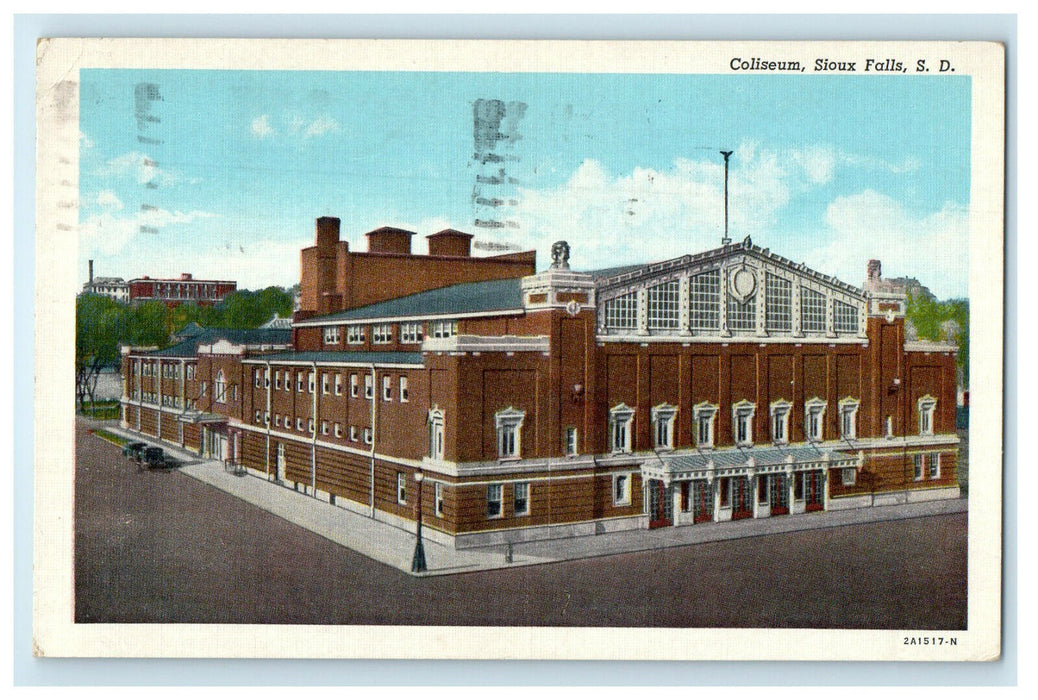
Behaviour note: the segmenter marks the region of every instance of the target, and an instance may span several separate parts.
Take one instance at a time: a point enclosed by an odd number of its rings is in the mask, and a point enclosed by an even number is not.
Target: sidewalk
[[[967,510],[966,499],[952,499],[907,504],[695,525],[623,532],[514,544],[511,563],[506,561],[504,546],[455,550],[424,538],[424,545],[428,569],[422,576],[443,575],[549,563],[780,533],[963,512]],[[168,453],[183,462],[179,471],[374,560],[409,573],[415,542],[414,529],[404,530],[252,476],[237,476],[226,471],[219,461],[202,459],[191,453],[106,424],[105,429],[120,436],[161,446]]]

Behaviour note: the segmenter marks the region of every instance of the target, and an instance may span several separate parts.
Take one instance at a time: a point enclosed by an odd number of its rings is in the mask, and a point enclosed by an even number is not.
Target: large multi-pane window
[[[841,333],[857,333],[859,328],[858,323],[858,313],[856,308],[850,304],[839,301],[834,301],[834,327],[836,332]]]
[[[516,482],[513,487],[513,515],[518,516],[529,515],[530,511],[530,499],[529,501],[530,486],[529,482]]]
[[[690,326],[693,331],[718,331],[720,316],[720,277],[718,269],[690,277]]]
[[[386,344],[392,342],[392,324],[380,324],[373,326],[372,333],[373,342],[377,344]]]
[[[778,444],[784,444],[788,442],[789,415],[791,405],[787,402],[777,402],[771,405],[771,438],[773,443]]]
[[[826,407],[826,402],[818,398],[814,398],[805,403],[805,434],[808,441],[816,442],[822,441],[824,434],[824,415]]]
[[[756,326],[756,297],[749,297],[745,302],[741,302],[733,295],[729,293],[727,303],[727,324],[730,331],[737,332],[753,331]]]
[[[436,338],[448,338],[458,335],[458,325],[457,321],[447,320],[440,320],[431,322],[431,337]]]
[[[324,344],[338,344],[340,339],[339,330],[339,326],[328,326],[323,329],[323,340]]]
[[[852,399],[845,399],[840,402],[839,406],[840,414],[841,438],[852,439],[856,438],[856,414],[858,409],[859,403]]]
[[[789,332],[792,328],[791,293],[792,283],[788,280],[769,273],[766,276],[766,329],[770,332]]]
[[[634,410],[623,404],[621,404],[610,411],[610,423],[611,445],[613,452],[631,452],[631,425],[633,420]]]
[[[717,407],[706,403],[695,406],[693,410],[694,414],[696,435],[696,445],[701,448],[712,447],[714,442],[714,419],[717,412]]]
[[[647,288],[647,324],[650,329],[677,329],[679,322],[679,283],[677,279]]]
[[[753,443],[753,419],[755,411],[755,405],[746,401],[742,401],[733,406],[733,419],[735,438],[736,445],[749,445]]]
[[[801,327],[804,332],[825,332],[825,296],[820,293],[805,287],[801,287]]]
[[[502,496],[503,488],[502,484],[489,484],[487,487],[487,518],[494,518],[502,516]]]
[[[673,426],[677,408],[668,404],[662,404],[652,409],[652,417],[654,437],[654,444],[656,448],[668,449],[673,448]]]
[[[525,412],[510,407],[498,412],[495,416],[497,433],[498,453],[499,458],[516,458],[520,456],[520,433]]]
[[[347,327],[347,344],[362,344],[365,340],[365,327],[362,325],[351,325]]]
[[[401,342],[410,344],[423,342],[423,326],[421,322],[410,322],[401,324]]]
[[[936,400],[929,396],[926,396],[918,400],[919,428],[920,435],[932,435],[934,432],[934,415],[936,404]]]
[[[632,292],[606,301],[604,305],[606,327],[613,329],[635,329],[637,325],[637,304],[636,293]]]

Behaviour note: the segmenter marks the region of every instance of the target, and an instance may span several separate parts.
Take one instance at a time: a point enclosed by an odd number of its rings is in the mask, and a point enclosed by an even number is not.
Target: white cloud
[[[339,126],[336,120],[329,116],[325,115],[317,118],[308,124],[303,132],[304,136],[308,138],[319,136],[329,133],[337,133],[339,130]]]
[[[81,248],[92,254],[116,255],[122,252],[139,237],[144,239],[155,234],[141,231],[141,227],[159,230],[173,224],[189,224],[199,220],[219,216],[210,212],[196,211],[183,212],[166,210],[157,208],[139,211],[129,215],[116,215],[114,212],[122,208],[122,204],[113,193],[102,192],[98,199],[100,205],[102,196],[109,201],[113,198],[120,206],[111,206],[110,210],[89,217],[81,223],[79,228]]]
[[[80,137],[80,145],[82,149],[89,149],[94,147],[95,142],[84,133],[80,131],[79,139]]]
[[[116,193],[110,190],[102,190],[97,196],[96,202],[99,206],[110,209],[121,210],[124,205]]]
[[[251,125],[251,131],[253,135],[262,138],[269,136],[275,133],[275,131],[269,122],[269,116],[265,114],[252,120]]]
[[[883,277],[915,276],[940,298],[964,296],[968,293],[968,265],[969,219],[967,207],[949,202],[936,212],[910,210],[889,196],[872,190],[866,190],[860,193],[836,198],[827,209],[825,221],[828,228],[827,245],[818,248],[808,256],[808,264],[823,272],[834,274],[845,281],[858,285],[864,281],[866,264],[869,259],[880,259],[883,263]]]
[[[138,151],[132,151],[111,159],[99,169],[98,174],[103,177],[120,177],[129,176],[135,178],[137,184],[143,185],[149,183],[159,186],[169,186],[180,180],[179,174],[173,171],[160,168],[158,163],[146,154]]]

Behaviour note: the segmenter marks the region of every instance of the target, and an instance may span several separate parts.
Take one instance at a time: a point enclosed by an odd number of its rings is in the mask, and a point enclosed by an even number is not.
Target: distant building
[[[129,285],[123,278],[117,277],[94,277],[93,270],[93,260],[89,260],[89,278],[87,283],[83,287],[83,293],[90,293],[109,297],[117,301],[125,303],[129,300]]]
[[[292,325],[292,317],[282,317],[279,315],[275,314],[272,318],[260,326],[260,328],[269,329],[273,328],[276,329],[291,329]]]
[[[216,280],[196,280],[188,272],[175,279],[142,277],[129,281],[129,302],[160,301],[171,307],[187,302],[191,302],[201,306],[214,305],[236,291],[237,285],[236,281]]]

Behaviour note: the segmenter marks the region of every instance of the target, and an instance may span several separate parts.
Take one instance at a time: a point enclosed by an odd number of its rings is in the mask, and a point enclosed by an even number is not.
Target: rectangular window
[[[314,372],[308,372],[308,393],[313,394],[315,391],[316,377]]]
[[[329,326],[323,328],[323,341],[325,345],[336,345],[340,343],[339,326]]]
[[[444,420],[442,412],[437,410],[430,413],[429,422],[429,454],[431,459],[443,459],[444,451]]]
[[[630,450],[629,436],[630,418],[615,418],[612,424],[612,450],[615,452],[626,452]]]
[[[347,327],[347,344],[362,344],[365,340],[365,327],[361,325],[351,325]]]
[[[846,487],[855,486],[856,482],[857,470],[853,467],[842,469],[842,485]]]
[[[856,436],[856,412],[858,407],[858,403],[849,401],[840,405],[840,415],[841,437],[847,439],[854,439]]]
[[[772,416],[772,442],[781,444],[786,442],[788,420],[788,409],[774,409]]]
[[[927,397],[922,399],[918,402],[919,422],[920,435],[932,435],[934,431],[934,426],[933,419],[936,403],[933,399]]]
[[[613,476],[613,504],[618,506],[621,505],[629,505],[631,501],[630,474],[617,474]]]
[[[282,387],[281,374],[281,370],[275,370],[275,389],[279,391]]]
[[[329,424],[327,420],[321,420],[321,431],[322,435],[328,435],[330,431]]]
[[[823,440],[824,434],[824,421],[825,403],[817,399],[813,399],[805,408],[805,434],[808,441],[819,442]]]
[[[307,423],[307,433],[313,434],[315,430],[315,424],[313,418],[308,418]]]
[[[652,413],[654,434],[654,446],[657,448],[669,449],[673,447],[673,423],[676,409],[670,406],[662,406],[653,409]]]
[[[736,444],[743,445],[748,445],[753,443],[753,426],[754,406],[747,404],[738,406],[734,411],[735,435]]]
[[[432,322],[432,338],[447,338],[456,336],[458,333],[458,326],[457,321],[445,320],[441,320]]]
[[[397,472],[397,502],[400,504],[406,504],[406,475],[402,472]]]
[[[372,334],[373,342],[376,344],[387,344],[392,342],[392,324],[380,324],[373,326]]]
[[[296,430],[302,432],[303,430],[303,420],[301,417],[297,417],[296,422]]]
[[[409,400],[408,387],[408,378],[405,376],[399,376],[399,400],[402,402],[406,402]]]
[[[766,273],[766,293],[765,297],[766,329],[770,332],[791,332],[792,324],[791,293],[792,285],[791,281],[770,273]]]
[[[929,470],[928,474],[930,479],[940,479],[940,453],[930,453],[928,456],[928,464]]]
[[[728,507],[730,500],[731,477],[723,477],[718,479],[719,499],[719,503],[720,507]]]
[[[373,394],[374,378],[372,374],[364,374],[364,396],[367,400],[373,398]]]
[[[350,373],[350,396],[356,398],[359,394],[359,381],[358,374],[354,373]]]
[[[633,292],[608,300],[604,303],[605,323],[607,328],[614,329],[635,329],[637,325],[637,294]]]
[[[331,392],[331,384],[330,375],[327,373],[321,373],[322,389],[322,394],[327,395]]]
[[[913,456],[914,466],[914,479],[918,481],[923,479],[925,467],[925,456],[922,454],[917,454]]]
[[[340,423],[336,422],[334,425],[334,434],[336,438],[342,438],[343,434],[342,427]]]
[[[444,513],[444,485],[439,482],[434,483],[434,512],[437,517],[443,517]]]
[[[359,434],[356,426],[350,425],[350,435],[349,439],[353,442],[357,442]]]
[[[254,369],[254,385],[257,389],[261,387],[261,371],[258,369]]]
[[[647,320],[649,329],[678,329],[679,317],[679,280],[673,280],[647,288]]]
[[[834,328],[837,333],[857,333],[859,329],[858,318],[858,310],[850,304],[834,300]]]
[[[502,516],[502,494],[503,488],[501,484],[489,484],[487,487],[487,518],[496,518]]]
[[[513,487],[513,514],[516,516],[522,516],[529,515],[530,504],[529,500],[530,484],[527,482],[516,482]]]
[[[401,324],[401,342],[411,344],[423,342],[423,326],[421,322],[410,322]]]
[[[281,426],[281,418],[280,414],[275,414],[275,427],[280,428]]]
[[[825,332],[825,312],[826,304],[824,295],[818,292],[802,286],[801,291],[801,327],[804,332]]]
[[[579,453],[577,428],[573,427],[569,427],[565,429],[564,444],[564,448],[566,456],[575,456]]]
[[[384,375],[382,385],[382,401],[387,402],[392,401],[392,381],[390,375]]]
[[[364,443],[370,445],[371,445],[373,441],[372,432],[371,428],[364,428],[363,433]]]
[[[697,446],[702,447],[713,447],[713,418],[716,412],[712,410],[699,410],[696,414],[696,434]]]
[[[692,331],[709,332],[715,332],[719,330],[720,309],[720,276],[718,270],[712,270],[690,278],[690,323]]]
[[[304,373],[300,371],[296,375],[296,384],[297,392],[302,393],[304,390]]]
[[[755,330],[756,326],[756,296],[749,297],[745,302],[741,302],[733,295],[729,293],[727,301],[727,322],[729,330],[735,332],[749,332]]]
[[[334,375],[334,392],[336,396],[341,396],[343,392],[343,383],[342,376],[339,372]]]

